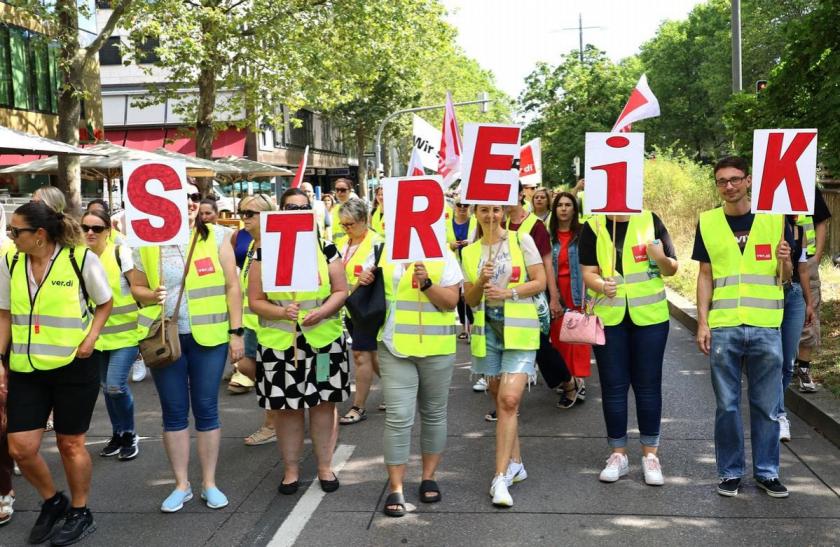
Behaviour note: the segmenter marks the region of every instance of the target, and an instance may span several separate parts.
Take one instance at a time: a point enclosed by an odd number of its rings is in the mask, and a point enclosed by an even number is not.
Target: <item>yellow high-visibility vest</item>
[[[124,296],[120,282],[123,277],[120,265],[117,260],[117,255],[119,248],[109,241],[105,249],[99,258],[106,273],[113,296],[113,306],[110,314],[95,344],[96,349],[106,351],[137,346],[139,340],[138,323],[138,312],[139,308],[130,291]]]

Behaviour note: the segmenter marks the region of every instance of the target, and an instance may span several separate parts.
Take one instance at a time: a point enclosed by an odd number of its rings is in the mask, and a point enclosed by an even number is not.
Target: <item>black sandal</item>
[[[388,516],[393,517],[402,517],[406,514],[405,505],[405,499],[402,492],[393,492],[386,498],[384,507],[383,508],[383,513]],[[392,509],[391,506],[397,506],[399,509]]]
[[[337,476],[333,473],[334,478],[331,480],[324,480],[319,478],[320,485],[322,490],[327,493],[333,492],[337,490],[340,485]]]
[[[435,503],[441,501],[442,498],[439,486],[434,480],[423,480],[419,486],[420,501],[424,503]],[[436,495],[429,496],[425,495],[430,493]]]

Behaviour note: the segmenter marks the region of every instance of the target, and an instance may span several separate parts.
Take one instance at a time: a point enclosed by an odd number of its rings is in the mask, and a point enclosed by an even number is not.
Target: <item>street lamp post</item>
[[[385,117],[378,127],[375,139],[375,164],[376,178],[379,179],[379,168],[381,161],[381,142],[382,134],[387,123],[396,117],[403,114],[446,108],[445,104],[440,105],[416,107],[396,111]],[[483,93],[480,100],[455,103],[452,105],[456,107],[477,104],[486,105],[493,101],[487,97],[487,93]],[[368,181],[364,181],[365,186]]]

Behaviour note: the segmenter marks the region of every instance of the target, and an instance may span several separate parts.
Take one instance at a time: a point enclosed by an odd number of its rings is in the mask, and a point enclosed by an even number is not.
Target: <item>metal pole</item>
[[[396,111],[385,117],[378,127],[375,139],[375,165],[376,177],[379,178],[379,166],[381,162],[381,140],[382,134],[387,123],[394,118],[403,114],[445,108],[446,104],[440,105],[426,106],[410,108]],[[482,99],[478,100],[465,102],[453,103],[454,107],[477,104],[485,104],[493,101],[490,99]],[[368,183],[364,180],[364,184]]]
[[[579,13],[579,57],[581,65],[582,65],[584,61],[583,48],[583,36],[582,17],[582,13]]]
[[[732,13],[731,17],[732,35],[732,85],[733,93],[737,93],[743,90],[742,81],[742,65],[741,42],[741,23],[740,0],[732,0]]]

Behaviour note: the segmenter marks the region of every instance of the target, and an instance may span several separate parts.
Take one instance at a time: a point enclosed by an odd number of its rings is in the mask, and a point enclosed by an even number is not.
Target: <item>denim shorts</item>
[[[526,373],[529,377],[535,375],[535,368],[536,350],[523,350],[505,349],[503,337],[497,331],[493,324],[499,327],[503,327],[504,315],[503,308],[487,308],[485,332],[486,357],[473,357],[472,373],[490,377],[497,377],[504,373]]]
[[[257,339],[256,332],[252,329],[246,327],[244,335],[244,357],[256,359],[257,349],[258,344]]]

